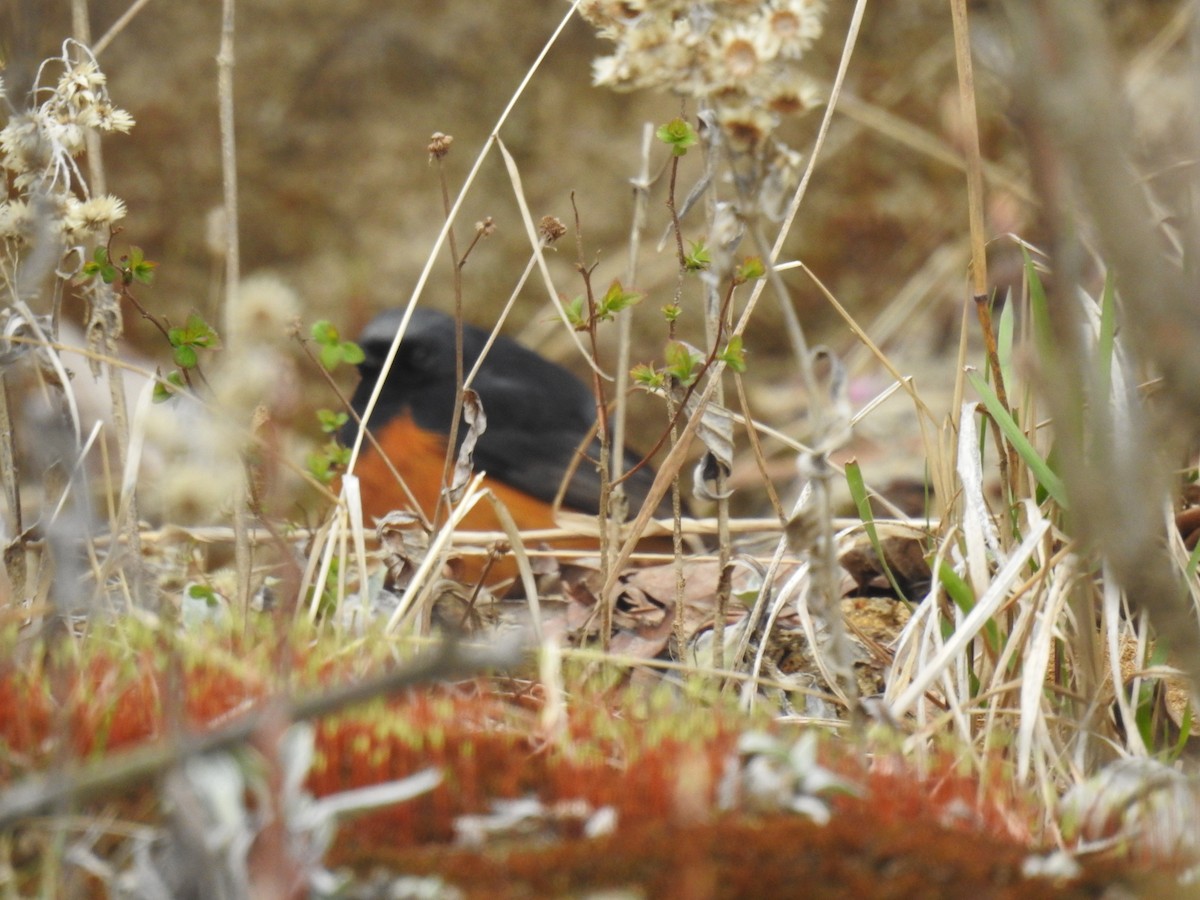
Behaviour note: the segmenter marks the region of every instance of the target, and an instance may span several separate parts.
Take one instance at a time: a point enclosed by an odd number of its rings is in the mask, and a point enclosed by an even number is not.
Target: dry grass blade
[[[969,614],[959,623],[954,633],[931,659],[923,661],[919,669],[889,705],[895,715],[904,715],[955,660],[960,658],[970,642],[975,639],[986,623],[1007,600],[1022,571],[1036,551],[1049,527],[1049,522],[1042,520],[1030,528],[1021,543],[998,570],[985,591]],[[912,636],[901,636],[904,641]]]
[[[521,214],[524,226],[548,295],[561,322],[567,330],[580,353],[591,368],[604,379],[612,381],[613,377],[600,369],[598,362],[586,348],[580,335],[571,325],[561,302],[559,292],[555,289],[552,277],[545,259],[543,242],[539,239],[536,224],[529,209],[520,176],[519,167],[497,133],[493,138],[502,156]]]
[[[129,6],[114,22],[109,28],[95,43],[92,47],[92,52],[99,57],[111,43],[148,4],[151,0],[134,0]]]
[[[478,856],[488,866],[545,853],[549,893],[591,894],[618,884],[655,896],[700,880],[732,896],[761,890],[757,854],[779,820],[823,814],[811,856],[869,873],[870,890],[906,896],[953,883],[959,892],[1103,894],[1068,868],[1108,860],[1195,860],[1192,726],[1178,669],[1200,673],[1200,505],[1200,427],[1200,319],[1195,312],[1199,125],[1142,121],[1195,97],[1200,18],[1192,1],[1006,0],[1007,30],[993,4],[855,4],[572,2],[553,8],[426,3],[419,14],[358,0],[280,57],[278,5],[221,3],[177,14],[221,37],[216,68],[202,92],[222,150],[186,174],[223,188],[225,229],[209,220],[208,258],[161,267],[167,302],[125,291],[143,252],[118,236],[124,201],[94,194],[135,176],[139,200],[170,186],[179,111],[152,92],[129,92],[154,144],[127,155],[98,134],[133,124],[110,100],[159,59],[150,43],[109,60],[116,41],[179,32],[140,15],[149,0],[121,0],[116,23],[89,49],[88,0],[52,7],[21,0],[42,26],[75,28],[56,56],[18,32],[0,90],[0,166],[9,176],[0,205],[0,471],[5,496],[0,739],[0,883],[53,897],[90,877],[113,889],[167,831],[86,815],[139,783],[133,814],[148,820],[182,796],[159,776],[203,753],[241,771],[242,832],[275,861],[235,860],[304,881],[278,837],[307,814],[276,799],[276,775],[330,814],[374,795],[352,790],[436,765],[444,774],[435,796],[340,830],[364,873],[377,834],[387,868],[416,846],[432,860],[467,813],[535,783],[547,831],[504,834]],[[286,316],[330,314],[333,344],[289,330],[340,402],[358,349],[340,336],[379,304],[403,305],[360,368],[384,361],[350,449],[336,444],[351,420],[321,409],[322,450],[301,467],[313,427],[308,384],[282,374],[301,356],[269,355],[239,288],[238,215],[257,264],[278,266],[309,289]],[[570,409],[594,414],[549,461],[536,451],[559,444],[490,390],[537,364],[496,350],[516,311],[527,324],[517,343],[578,351],[595,377]],[[473,381],[495,412],[491,434],[440,426],[440,386],[386,378],[410,362],[409,321],[454,301],[454,424]],[[910,813],[948,798],[931,819],[957,855],[990,866],[995,833],[1014,839],[1014,869],[988,868],[983,889],[946,875]],[[268,59],[290,83],[234,141],[234,37],[242,68]],[[402,499],[374,490],[369,440],[403,470],[428,439],[442,469]],[[634,887],[612,861],[661,839],[681,868],[667,890]],[[180,305],[221,307],[225,357],[179,353]],[[427,212],[412,123],[431,115],[473,149],[442,167],[453,137],[430,138],[441,203]],[[125,303],[144,315],[170,377],[120,361]],[[153,256],[196,243],[205,210],[160,229],[143,202],[127,230],[163,238]],[[452,645],[382,677],[438,629],[485,634],[490,651]],[[549,805],[561,793],[619,816],[609,836]],[[887,852],[866,859],[826,843],[852,807],[864,814],[854,838]],[[623,488],[642,503],[632,522],[618,522],[626,439],[651,456]],[[552,252],[568,228],[534,209],[570,195],[578,241],[573,259]],[[275,746],[289,719],[319,717],[298,764]],[[346,145],[364,136],[388,142],[341,180]],[[604,885],[568,880],[566,855],[617,873]],[[702,447],[718,465],[700,466],[688,518],[679,475]],[[587,73],[578,15],[612,48]],[[459,216],[498,197],[470,244],[461,254]],[[308,152],[312,110],[329,125],[327,169]],[[522,382],[520,397],[554,423],[573,416]],[[743,866],[693,865],[696,846],[731,849]],[[89,350],[66,349],[77,306],[87,307]],[[345,212],[335,239],[296,207]],[[447,866],[437,890],[472,894],[465,867]],[[94,198],[109,211],[79,230],[67,220]],[[573,264],[584,293],[569,302],[554,281]],[[848,792],[829,803],[803,794],[822,777]],[[642,95],[607,104],[572,81]],[[471,56],[496,28],[513,25],[498,52]],[[903,42],[924,48],[894,70],[885,51]],[[554,476],[561,489],[549,506],[527,500]],[[285,393],[247,386],[253,362]],[[464,341],[463,320],[487,317],[493,330]],[[513,476],[512,455],[530,457],[533,487]],[[723,379],[734,374],[740,412],[724,409]],[[666,401],[642,420],[640,387]],[[755,797],[754,772],[771,772],[768,798]],[[923,29],[918,42],[894,41],[896,27]],[[322,844],[312,867],[344,863]],[[181,483],[196,504],[160,499]],[[911,840],[894,853],[876,827]],[[731,427],[709,441],[704,416]],[[513,886],[496,875],[479,897]],[[381,100],[409,107],[380,117]]]
[[[1015,83],[1030,143],[1035,149],[1034,172],[1051,211],[1047,227],[1055,237],[1056,279],[1051,323],[1059,340],[1058,372],[1050,372],[1048,395],[1058,423],[1072,423],[1089,369],[1078,348],[1079,310],[1072,292],[1081,275],[1082,258],[1067,192],[1078,190],[1096,228],[1105,258],[1113,265],[1124,306],[1123,326],[1126,339],[1138,356],[1164,373],[1164,399],[1192,423],[1200,407],[1200,370],[1190,349],[1200,338],[1193,313],[1194,289],[1183,271],[1165,263],[1143,189],[1129,173],[1130,131],[1118,89],[1109,45],[1095,7],[1057,0],[1039,5],[1008,3],[1016,50]],[[1180,666],[1195,680],[1200,676],[1200,634],[1189,597],[1166,552],[1160,511],[1166,488],[1162,464],[1165,448],[1179,439],[1155,435],[1150,419],[1142,418],[1121,440],[1133,438],[1138,447],[1122,446],[1118,452],[1101,404],[1089,436],[1079,428],[1060,428],[1059,439],[1068,491],[1079,514],[1076,524],[1085,538],[1095,540],[1135,608],[1148,610],[1160,634],[1169,636]],[[1085,439],[1109,450],[1084,456]]]
[[[415,608],[420,608],[427,599],[437,579],[432,576],[441,568],[451,544],[451,537],[469,512],[490,494],[482,485],[484,473],[477,473],[468,484],[461,498],[453,507],[445,523],[432,536],[427,554],[418,567],[388,621],[386,630],[393,633]]]

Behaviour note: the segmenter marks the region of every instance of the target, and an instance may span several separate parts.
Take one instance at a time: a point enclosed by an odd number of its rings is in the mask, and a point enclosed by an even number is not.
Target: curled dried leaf
[[[812,436],[812,442],[818,453],[827,454],[847,444],[850,439],[853,413],[849,393],[849,379],[844,365],[838,356],[827,347],[819,346],[812,351],[812,365],[817,384],[815,388],[820,394],[826,413],[820,433]]]
[[[390,583],[393,587],[403,588],[407,585],[416,569],[428,554],[429,546],[429,537],[416,514],[406,510],[396,510],[389,513],[377,521],[377,533],[383,550]]]
[[[693,471],[694,495],[701,500],[716,501],[729,498],[733,493],[732,489],[727,487],[723,490],[719,489],[720,479],[724,476],[728,476],[731,470],[729,466],[723,463],[710,451],[706,451],[698,461]]]
[[[694,470],[694,492],[696,497],[705,500],[719,500],[731,496],[731,491],[717,491],[718,474],[728,474],[733,468],[733,414],[727,409],[710,400],[704,407],[697,433],[698,438],[704,446],[706,451]],[[697,397],[694,393],[686,402],[686,412],[689,417],[695,414]],[[675,386],[676,402],[683,402],[684,392]]]
[[[486,431],[487,421],[482,402],[479,396],[475,391],[468,388],[464,390],[463,401],[463,417],[462,424],[467,428],[460,445],[451,484],[447,490],[447,495],[451,502],[458,502],[473,474],[473,456],[475,447],[480,436]]]

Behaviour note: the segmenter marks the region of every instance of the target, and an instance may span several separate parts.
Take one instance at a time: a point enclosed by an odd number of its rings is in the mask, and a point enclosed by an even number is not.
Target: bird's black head
[[[443,312],[417,307],[412,315],[369,423],[373,429],[379,429],[392,417],[408,411],[423,428],[441,432],[449,431],[456,389],[455,340],[455,321]],[[404,309],[392,309],[379,314],[364,329],[357,340],[366,357],[359,365],[361,379],[351,399],[352,408],[361,416],[383,369],[387,355],[403,317]],[[487,335],[473,326],[464,325],[464,366],[469,369],[481,350]],[[350,421],[341,435],[344,442],[352,441],[358,424]]]

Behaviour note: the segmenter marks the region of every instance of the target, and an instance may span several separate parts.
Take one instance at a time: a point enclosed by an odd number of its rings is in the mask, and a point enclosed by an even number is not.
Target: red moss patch
[[[674,693],[639,694],[631,690],[579,691],[556,722],[544,723],[541,692],[536,685],[499,679],[438,686],[360,705],[318,721],[309,789],[319,796],[396,779],[433,766],[444,774],[441,786],[413,801],[344,822],[326,863],[360,870],[439,874],[474,897],[544,896],[609,887],[634,887],[649,896],[700,898],[797,895],[823,897],[1087,897],[1116,882],[1116,870],[1091,866],[1078,881],[1061,885],[1021,876],[1021,864],[1035,849],[1031,828],[1038,815],[1031,799],[1014,796],[1001,776],[985,782],[957,773],[950,759],[919,779],[901,757],[863,758],[853,743],[828,738],[821,747],[820,762],[857,786],[858,793],[829,798],[832,820],[823,827],[797,815],[753,815],[716,811],[718,786],[735,756],[737,737],[752,724],[735,710]],[[86,661],[0,670],[0,777],[7,778],[70,754],[93,755],[153,739],[164,731],[163,696],[179,695],[186,724],[199,728],[270,694],[271,653],[252,666],[247,655],[198,655],[175,664],[180,687],[169,687],[161,652],[146,648],[120,660],[108,652],[91,654]],[[456,818],[489,811],[496,800],[529,797],[550,807],[563,801],[585,801],[588,808],[612,807],[618,824],[610,835],[585,841],[569,826],[535,840],[517,834],[477,851],[452,846]],[[299,681],[318,686],[363,674],[364,663],[298,662]]]
[[[629,889],[649,897],[694,900],[758,897],[803,897],[807,900],[843,900],[848,897],[868,899],[985,900],[1098,897],[1122,881],[1115,870],[1094,868],[1071,884],[1023,878],[1020,868],[1030,849],[1012,841],[981,840],[924,819],[882,826],[867,805],[841,811],[828,825],[820,826],[796,815],[757,819],[733,816],[687,826],[662,819],[622,821],[613,835],[601,839],[510,845],[478,851],[442,846],[377,848],[360,854],[351,846],[341,844],[340,861],[366,871],[381,867],[394,872],[440,876],[474,900],[556,896],[601,889]],[[1133,887],[1149,888],[1148,878]]]

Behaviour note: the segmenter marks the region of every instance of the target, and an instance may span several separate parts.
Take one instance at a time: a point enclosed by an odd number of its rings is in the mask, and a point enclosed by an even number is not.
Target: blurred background
[[[445,162],[453,195],[520,80],[569,6],[560,0],[486,4],[470,0],[260,0],[238,5],[235,75],[242,277],[273,272],[298,292],[304,324],[329,317],[350,337],[379,309],[406,301],[443,221],[442,191],[425,147],[435,130],[454,135],[454,148]],[[964,177],[959,167],[959,118],[949,8],[940,0],[872,4],[850,67],[845,96],[783,258],[801,259],[886,349],[909,361],[921,389],[954,377],[941,361],[955,347],[966,291],[967,237]],[[133,133],[104,139],[106,186],[130,207],[122,238],[161,264],[143,302],[178,323],[193,309],[219,323],[223,263],[219,249],[221,185],[215,79],[221,3],[149,3],[107,47],[100,58],[114,101],[137,119]],[[597,285],[625,273],[632,195],[628,180],[639,170],[643,123],[661,124],[680,113],[679,99],[667,95],[615,93],[591,87],[591,60],[609,50],[585,22],[571,21],[501,133],[520,167],[532,214],[572,221],[571,192],[576,196],[588,260],[598,259]],[[1038,242],[1021,147],[1005,115],[1006,39],[990,3],[972,5],[984,153],[989,162],[988,233],[994,236],[991,279],[1000,288],[1019,278],[1019,258],[1007,233]],[[1114,35],[1129,64],[1131,90],[1152,91],[1160,102],[1137,104],[1148,158],[1174,144],[1173,110],[1187,80],[1169,35],[1185,4],[1172,0],[1107,3]],[[493,152],[468,198],[457,227],[464,247],[476,221],[491,215],[498,229],[472,253],[464,274],[468,319],[488,325],[512,289],[530,254],[508,175]],[[767,301],[746,336],[754,404],[764,419],[783,425],[798,412],[778,311]],[[33,61],[54,53],[72,28],[70,3],[10,0],[0,34],[10,90]],[[858,401],[888,385],[806,275],[791,271],[787,282],[812,339],[849,355]],[[663,338],[655,311],[671,298],[675,268],[670,256],[651,259],[666,220],[661,182],[653,192],[638,289],[647,293],[635,361],[659,355]],[[507,330],[581,371],[569,342],[545,327],[544,288],[536,278],[526,287]],[[826,85],[836,71],[852,3],[834,3],[812,58],[812,73]],[[897,424],[882,414],[860,434],[859,457],[894,457]],[[580,292],[573,233],[553,253],[556,286],[567,297]],[[130,345],[152,359],[169,356],[157,331],[131,314],[126,321]],[[101,36],[129,6],[127,0],[93,0],[87,4],[93,38]],[[284,415],[311,422],[311,409],[334,401],[315,378]],[[446,250],[422,301],[447,309],[453,304]],[[807,152],[820,119],[818,110],[782,132],[793,148]],[[920,475],[919,445],[896,473],[867,471],[878,481]],[[685,192],[699,175],[698,159],[681,175]],[[911,405],[902,402],[896,415],[911,418]],[[653,169],[665,157],[656,146]]]

